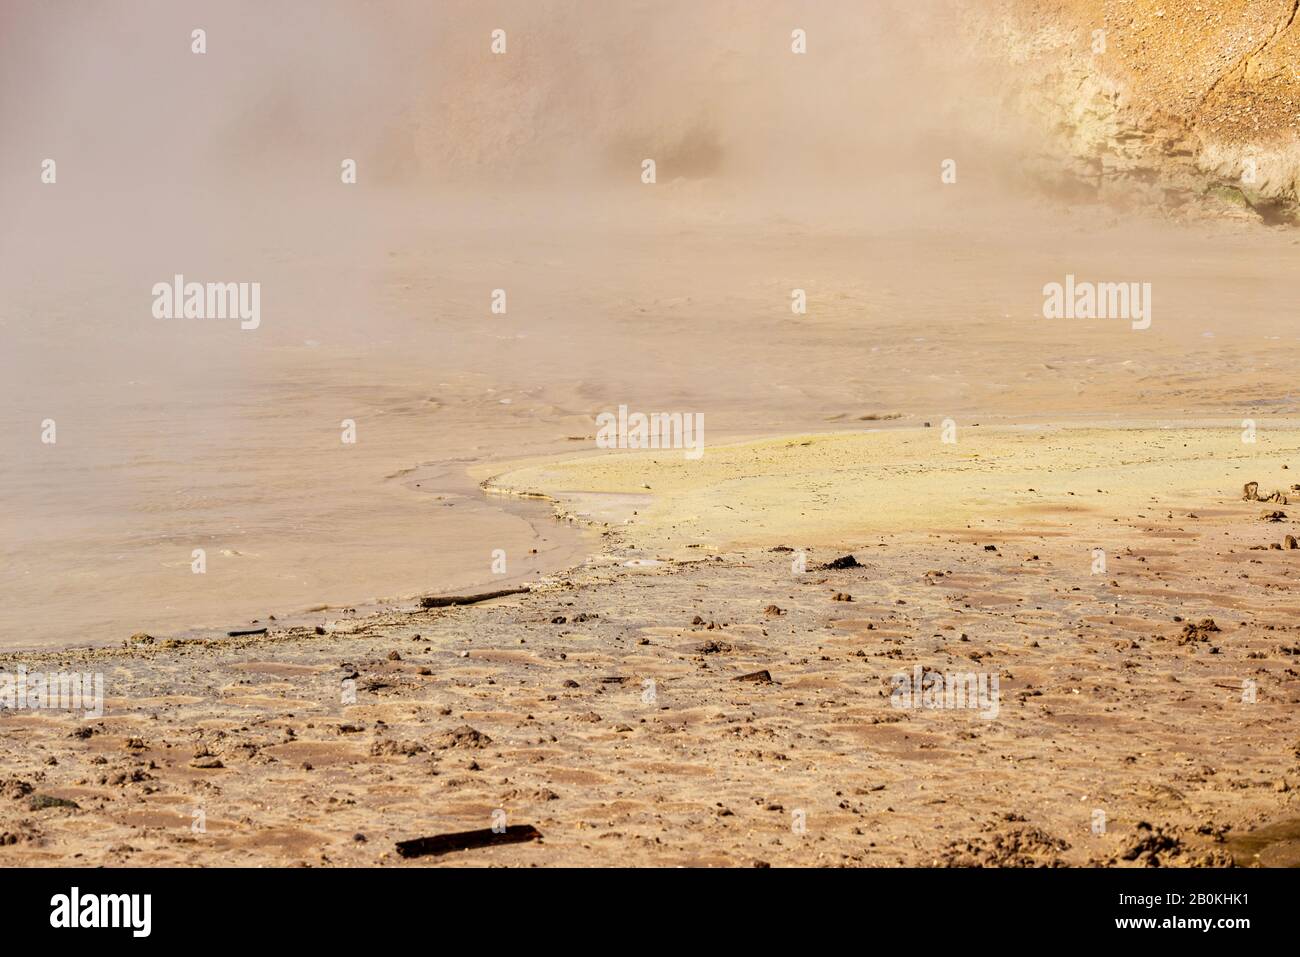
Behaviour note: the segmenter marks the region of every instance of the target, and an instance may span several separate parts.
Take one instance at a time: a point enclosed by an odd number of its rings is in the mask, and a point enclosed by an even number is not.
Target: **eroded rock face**
[[[984,50],[1014,67],[1005,76],[1013,106],[1048,130],[1053,156],[1043,157],[1042,174],[1056,188],[1094,192],[1103,199],[1136,200],[1193,215],[1228,215],[1274,223],[1294,223],[1300,211],[1300,57],[1300,0],[1003,0],[982,12],[972,10],[964,20]]]

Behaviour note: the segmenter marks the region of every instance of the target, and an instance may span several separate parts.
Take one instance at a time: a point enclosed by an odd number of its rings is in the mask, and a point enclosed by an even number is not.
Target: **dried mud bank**
[[[971,47],[989,58],[1003,77],[1008,113],[1029,118],[1039,131],[1048,132],[1048,148],[1030,166],[1050,189],[1072,198],[1092,195],[1108,201],[1139,203],[1189,216],[1235,216],[1294,226],[1300,211],[1300,76],[1294,67],[1300,54],[1300,4],[1295,0],[1009,0],[962,19]]]
[[[658,526],[616,523],[600,530],[600,553],[571,573],[483,603],[330,621],[256,637],[3,657],[3,666],[103,672],[107,697],[102,717],[86,719],[52,711],[0,711],[0,858],[9,864],[468,865],[1278,865],[1298,863],[1293,790],[1300,781],[1298,550],[1282,547],[1298,523],[1284,478],[1300,474],[1300,443],[1280,439],[1253,463],[1254,497],[1226,460],[1220,489],[1177,483],[1148,487],[1142,508],[1115,507],[1083,484],[1012,519],[841,537],[833,547],[790,538],[752,547],[684,543],[681,552],[652,545]],[[997,675],[1000,695],[996,717],[968,709],[896,707],[896,678],[916,670]],[[403,846],[441,848],[498,823],[528,839],[421,857],[399,855],[397,843],[457,835]],[[1095,547],[1106,549],[1106,570],[1096,574]],[[650,486],[659,481],[653,460],[643,459]]]

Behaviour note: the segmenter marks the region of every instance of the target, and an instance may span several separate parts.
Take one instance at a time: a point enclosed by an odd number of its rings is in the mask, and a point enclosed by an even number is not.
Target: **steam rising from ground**
[[[69,179],[121,193],[139,190],[190,198],[203,187],[226,189],[253,181],[275,193],[334,188],[339,158],[358,159],[363,183],[440,194],[476,188],[497,194],[531,188],[563,203],[593,203],[596,187],[616,189],[636,175],[642,158],[657,159],[662,182],[703,184],[687,198],[747,206],[802,197],[878,203],[900,184],[930,185],[939,148],[979,142],[983,151],[970,174],[987,173],[1005,127],[951,26],[952,4],[933,2],[682,2],[554,0],[540,3],[276,3],[136,3],[118,8],[54,2],[8,4],[0,53],[0,110],[9,147],[3,159],[6,185],[30,178],[32,152],[67,158]],[[492,55],[488,37],[495,28],[507,31],[508,55]],[[204,57],[190,53],[190,31],[205,28],[209,46]],[[794,29],[807,31],[808,55],[790,54]]]
[[[118,638],[142,627],[164,629],[486,580],[491,549],[540,556],[512,566],[512,578],[559,564],[568,547],[521,516],[487,513],[463,478],[466,464],[589,449],[595,415],[626,403],[639,410],[704,413],[711,437],[814,429],[884,411],[913,416],[1233,410],[1243,394],[1289,409],[1287,356],[1275,342],[1292,314],[1290,288],[1260,271],[1256,250],[1224,264],[1218,243],[1168,232],[1105,229],[1032,203],[1021,163],[1041,146],[999,99],[1003,79],[956,29],[971,4],[928,2],[342,2],[81,4],[14,0],[0,11],[0,445],[0,491],[11,505],[0,544],[0,640],[19,642]],[[1039,289],[1066,276],[1154,282],[1161,315],[1142,341],[1097,327],[1043,324]],[[179,273],[198,282],[260,282],[262,326],[154,319],[149,290]],[[1241,302],[1250,303],[1260,344],[1201,338],[1232,325]],[[204,577],[189,575],[190,552],[202,546],[212,555]],[[807,290],[808,315],[791,317],[792,289]],[[488,312],[494,288],[509,291],[507,315]],[[38,442],[43,420],[58,421],[58,446]],[[340,447],[340,422],[357,422],[357,446]],[[958,183],[940,184],[940,163],[957,160]],[[358,184],[340,182],[340,163],[357,160]],[[57,160],[57,184],[40,182],[43,159]],[[792,30],[806,30],[808,54],[791,53]],[[644,158],[657,161],[657,184],[639,181]],[[491,53],[490,33],[506,30],[508,53]],[[206,30],[207,53],[191,53],[193,29]]]

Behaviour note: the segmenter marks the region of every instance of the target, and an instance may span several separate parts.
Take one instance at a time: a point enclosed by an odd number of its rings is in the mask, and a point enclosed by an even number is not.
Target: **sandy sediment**
[[[570,514],[589,519],[623,521],[639,544],[670,548],[725,544],[761,545],[789,539],[826,546],[881,532],[1031,525],[1052,522],[1065,531],[1090,518],[1130,519],[1159,500],[1189,504],[1254,479],[1265,465],[1300,453],[1300,431],[1268,428],[1243,442],[1243,428],[1116,428],[989,427],[947,419],[920,428],[787,437],[711,447],[699,461],[675,450],[623,453],[520,466],[489,480],[487,484],[556,497]],[[1285,485],[1286,471],[1275,465],[1277,483]]]
[[[960,430],[952,447],[934,430],[778,439],[711,449],[698,463],[654,452],[510,468],[497,482],[554,496],[568,514],[590,513],[599,499],[619,502],[592,529],[592,558],[572,572],[482,604],[345,617],[253,638],[133,642],[123,648],[4,656],[4,668],[102,672],[107,696],[102,717],[33,709],[0,711],[0,856],[9,864],[593,865],[1215,865],[1295,863],[1297,581],[1289,465],[1300,461],[1298,433],[1261,432],[1252,447],[1234,430]],[[898,705],[896,677],[917,670],[998,677],[997,711]],[[404,860],[396,842],[499,825],[536,827],[542,839]]]

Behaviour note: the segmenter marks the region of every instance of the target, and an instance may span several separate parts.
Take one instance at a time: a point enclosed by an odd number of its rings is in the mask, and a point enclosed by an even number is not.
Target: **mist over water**
[[[1241,240],[1151,226],[1121,226],[1046,204],[1016,176],[1030,134],[1004,114],[986,64],[958,55],[942,26],[954,4],[744,3],[134,3],[127,5],[12,2],[0,14],[0,495],[0,644],[85,643],[199,627],[235,627],[266,615],[529,578],[579,560],[588,547],[539,508],[509,508],[480,496],[465,467],[538,455],[594,451],[595,415],[618,407],[705,413],[709,438],[864,425],[862,415],[900,413],[912,420],[959,415],[1239,414],[1241,395],[1293,412],[1291,295],[1269,259],[1295,260],[1289,239]],[[1069,271],[1155,283],[1157,318],[1148,334],[1041,322],[1041,287]],[[259,282],[262,323],[153,317],[151,287],[180,273],[191,282]],[[959,157],[960,190],[939,187],[939,163]],[[1235,317],[1246,306],[1259,318],[1248,341],[1232,337]],[[810,56],[790,55],[792,28],[807,30]],[[488,44],[493,28],[508,31],[508,54],[494,57]],[[790,314],[794,288],[807,290],[808,315]],[[495,548],[510,555],[508,576],[490,572]],[[357,160],[358,183],[340,183],[340,163]],[[508,291],[506,315],[489,312],[495,288]],[[191,30],[207,30],[207,53],[191,53]],[[40,182],[43,159],[57,160],[57,184]],[[639,181],[645,157],[656,158],[658,182]],[[191,573],[192,550],[206,550],[207,573]],[[56,421],[57,443],[41,443],[43,420]],[[357,423],[355,446],[339,439],[347,419]]]

